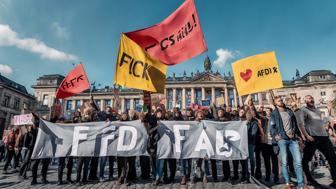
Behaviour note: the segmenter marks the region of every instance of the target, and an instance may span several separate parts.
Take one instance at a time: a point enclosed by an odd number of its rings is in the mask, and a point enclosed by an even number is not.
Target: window
[[[4,95],[4,99],[2,103],[3,106],[5,107],[9,107],[10,101],[10,96],[6,95]]]
[[[172,108],[173,105],[173,101],[172,103],[173,99],[173,93],[172,89],[167,89],[167,93],[168,107],[167,107],[170,111],[173,107]]]
[[[49,104],[49,95],[45,94],[44,96],[43,94],[43,98],[42,105],[48,106]]]
[[[130,99],[125,99],[125,111],[128,111],[130,108]]]
[[[321,75],[320,77],[319,75],[320,80],[325,80],[326,79],[325,75]]]
[[[98,107],[99,109],[101,106],[101,100],[95,100],[96,104]]]
[[[182,89],[176,89],[176,107],[182,108]]]
[[[254,103],[258,103],[258,93],[254,94],[251,95],[252,100]]]
[[[141,112],[142,106],[140,104],[140,100],[138,99],[134,99],[134,103],[135,105],[134,106],[136,111]]]
[[[72,108],[72,100],[68,100],[66,103],[66,110],[71,110]]]
[[[201,102],[202,98],[202,90],[200,89],[196,89],[195,92],[195,103],[198,104],[203,104],[201,103],[202,101]]]
[[[321,96],[326,96],[326,92],[325,91],[321,91]]]
[[[111,106],[111,100],[107,99],[106,98],[105,103],[106,107],[109,106]]]
[[[191,103],[191,89],[186,89],[186,106],[189,107]]]
[[[14,109],[17,109],[17,111],[20,107],[20,99],[19,98],[15,98],[14,103]]]
[[[80,108],[81,106],[81,101],[80,100],[76,100],[75,103],[75,108],[76,110]]]

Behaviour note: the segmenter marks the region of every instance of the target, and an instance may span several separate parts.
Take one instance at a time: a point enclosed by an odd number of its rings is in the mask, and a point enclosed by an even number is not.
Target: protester
[[[72,181],[71,177],[73,165],[73,157],[71,156],[67,157],[61,157],[59,158],[58,167],[58,183],[56,184],[60,185],[65,184],[70,184],[74,182]],[[65,162],[67,161],[67,166],[66,181],[67,182],[63,183],[63,171],[65,166]],[[64,123],[64,118],[61,118],[57,120],[56,123]]]
[[[51,159],[49,158],[44,158],[42,159],[34,159],[32,162],[31,168],[32,174],[32,178],[31,185],[35,185],[38,184],[37,179],[37,175],[39,164],[42,163],[41,174],[42,178],[41,179],[42,184],[48,184],[49,182],[47,179],[47,173]],[[39,123],[38,119],[34,124],[36,129],[36,132],[34,132],[35,136],[33,137],[34,139],[34,146],[37,137],[38,131],[37,129],[39,124]]]
[[[27,171],[29,167],[28,167],[30,163],[35,141],[37,134],[37,128],[36,130],[35,126],[29,126],[31,125],[27,126],[27,133],[24,134],[23,138],[22,157],[22,162],[19,173],[19,177],[25,179],[27,178]]]
[[[216,108],[215,104],[213,104],[212,107],[211,107],[215,122],[216,121],[222,122],[231,121],[231,116],[228,114],[226,114],[230,112],[226,112],[221,108]],[[228,181],[230,177],[230,164],[228,160],[224,161],[222,161],[223,176],[223,180],[221,181]],[[214,170],[213,172],[217,171],[216,167],[214,165],[213,167],[213,163],[215,165],[217,164],[212,162],[214,161],[216,162],[215,160],[211,160],[212,170]],[[227,111],[229,111],[231,110],[227,108]],[[217,180],[217,177],[216,179],[213,180]],[[217,174],[216,172],[215,174]]]
[[[234,175],[232,179],[234,181],[238,180],[239,178],[238,172],[239,162],[240,164],[242,169],[241,174],[241,178],[240,182],[244,183],[245,182],[247,181],[247,161],[245,160],[233,160],[233,169]],[[240,108],[242,109],[239,109],[238,114],[239,118],[236,120],[234,121],[245,121],[246,119],[246,113],[244,108]],[[248,108],[247,109],[248,111]]]
[[[255,171],[255,166],[256,162],[255,157],[255,151],[256,141],[258,137],[257,132],[258,134],[258,122],[257,120],[253,118],[252,110],[250,110],[246,112],[247,127],[248,137],[248,149],[250,169],[250,175],[253,176]],[[249,175],[247,171],[246,174],[247,182],[249,182]]]
[[[208,183],[208,176],[210,175],[209,168],[209,163],[207,159],[208,158],[199,158],[194,161],[193,164],[193,172],[192,183],[195,183],[197,179],[201,179],[202,177],[204,185],[205,184]],[[205,115],[203,111],[202,110],[198,110],[195,114],[195,121],[196,121],[200,122],[205,119]]]
[[[115,158],[114,156],[108,156],[106,157],[100,157],[99,172],[99,180],[102,182],[106,180],[105,175],[104,177],[105,171],[105,167],[107,159],[109,163],[109,180],[112,180],[113,178],[113,170]],[[99,119],[102,121],[110,121],[108,122],[116,121],[119,119],[118,116],[115,111],[114,112],[110,106],[107,106],[103,112],[100,112]]]
[[[266,108],[266,116],[264,117],[266,120],[266,124],[264,128],[264,134],[265,132],[262,148],[263,148],[262,152],[264,160],[265,170],[265,181],[269,182],[271,177],[271,170],[272,172],[274,177],[273,178],[273,183],[276,184],[279,182],[279,174],[278,159],[277,154],[278,156],[278,147],[276,143],[272,143],[271,129],[270,121],[270,117],[272,112],[272,108]]]
[[[129,169],[129,165],[128,158],[126,157],[119,156],[117,157],[118,171],[118,179],[117,184],[119,185],[123,184],[127,184],[128,180]],[[122,113],[120,121],[129,121],[129,118],[127,112],[123,112],[125,113]]]
[[[190,181],[191,179],[192,161],[192,159],[182,159],[181,162],[182,163],[181,168],[182,168],[181,172],[182,178],[180,184],[182,185],[186,185],[187,181]],[[194,121],[194,119],[195,119],[193,110],[191,108],[187,108],[186,110],[186,114],[184,120],[187,121]],[[177,119],[181,119],[179,117],[179,115]]]
[[[148,131],[149,136],[148,141],[149,139],[148,146],[148,150],[150,154],[152,165],[152,173],[155,178],[155,180],[154,185],[157,186],[161,184],[162,184],[163,168],[164,164],[164,160],[162,159],[157,159],[157,144],[160,136],[157,130],[159,121],[165,119],[163,113],[164,113],[161,109],[157,109],[154,114],[155,115],[150,115],[149,120],[149,133]]]
[[[312,176],[309,167],[308,163],[312,160],[312,158],[315,152],[317,148],[324,156],[328,162],[330,166],[330,173],[333,181],[330,185],[330,187],[336,188],[336,155],[334,150],[332,150],[333,146],[325,129],[323,123],[320,110],[315,107],[314,98],[310,95],[306,95],[305,100],[306,106],[301,108],[300,125],[301,130],[306,139],[306,141],[302,161],[303,169],[309,183],[310,184],[316,186],[321,186]]]
[[[130,156],[132,157],[128,157],[127,160],[129,164],[129,171],[127,177],[130,182],[135,182],[137,180],[136,167],[136,157],[134,156]],[[134,109],[130,109],[128,112],[129,121],[131,121],[138,120],[139,118],[137,114],[135,113]]]
[[[5,175],[6,174],[8,173],[7,171],[8,167],[10,164],[13,158],[15,158],[15,147],[16,137],[17,135],[15,134],[16,130],[15,127],[11,126],[7,135],[7,145],[6,143],[7,155],[6,160],[3,171]],[[15,168],[15,167],[16,166],[12,167]]]
[[[290,189],[291,185],[289,176],[287,168],[287,148],[289,148],[294,161],[297,180],[299,188],[304,188],[306,187],[304,183],[302,167],[301,159],[302,159],[298,142],[299,138],[301,134],[299,130],[295,116],[292,110],[286,107],[281,97],[277,96],[274,99],[275,106],[275,110],[271,114],[270,120],[271,128],[271,133],[273,142],[277,143],[280,149],[281,164],[282,170],[282,174],[284,178],[286,185],[286,189]]]

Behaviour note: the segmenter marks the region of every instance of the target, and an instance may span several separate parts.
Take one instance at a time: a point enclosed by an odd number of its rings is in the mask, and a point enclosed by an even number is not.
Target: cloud
[[[14,46],[18,48],[29,52],[38,54],[41,58],[56,61],[78,61],[78,57],[74,55],[63,52],[48,46],[43,42],[37,39],[31,38],[20,38],[18,37],[16,32],[11,29],[8,25],[4,25],[0,24],[0,46]]]
[[[10,66],[2,64],[0,64],[0,73],[7,76],[11,75],[13,72],[12,68]]]
[[[217,58],[214,62],[215,65],[221,68],[223,68],[228,60],[234,58],[236,53],[231,51],[227,49],[226,49],[221,48],[216,50],[216,53],[218,57]]]
[[[70,38],[70,34],[69,30],[65,27],[61,26],[58,22],[53,22],[50,26],[50,28],[59,39],[63,39],[68,40]]]

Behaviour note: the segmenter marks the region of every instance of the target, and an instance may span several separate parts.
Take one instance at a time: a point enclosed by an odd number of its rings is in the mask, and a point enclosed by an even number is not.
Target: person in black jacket
[[[148,150],[150,154],[152,165],[152,173],[155,177],[155,181],[154,185],[159,186],[162,182],[164,160],[162,159],[157,159],[157,145],[160,135],[159,137],[158,127],[158,123],[160,120],[164,120],[164,115],[162,110],[161,109],[157,109],[154,114],[155,115],[150,115],[149,120],[149,128],[148,135],[149,133],[148,144]]]
[[[36,134],[33,133],[37,132],[34,128],[33,130],[33,126],[27,126],[27,133],[25,133],[23,137],[22,156],[22,162],[19,173],[19,177],[25,179],[27,178],[26,174],[28,169],[28,165],[30,164],[31,156],[33,151],[34,145],[34,137],[36,137]]]
[[[41,161],[42,165],[41,174],[42,178],[41,180],[42,184],[47,184],[49,183],[47,179],[47,173],[51,159],[49,158],[45,158],[41,159],[33,159],[31,167],[32,165],[31,171],[32,169],[32,180],[31,185],[39,184],[37,182],[37,173],[39,164]],[[34,123],[33,141],[34,141],[32,146],[36,145],[35,144],[38,132],[39,118],[36,118],[36,116],[34,116],[36,120]]]

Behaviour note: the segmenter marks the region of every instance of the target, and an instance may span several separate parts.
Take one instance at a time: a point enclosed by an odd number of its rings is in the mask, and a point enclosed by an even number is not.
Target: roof
[[[30,95],[27,91],[25,87],[24,86],[13,81],[0,74],[0,84],[2,84],[10,88],[17,90],[22,93],[28,95]]]
[[[63,80],[65,77],[63,75],[57,74],[50,74],[48,75],[44,75],[38,78],[38,80],[43,79],[58,79],[58,78]]]

